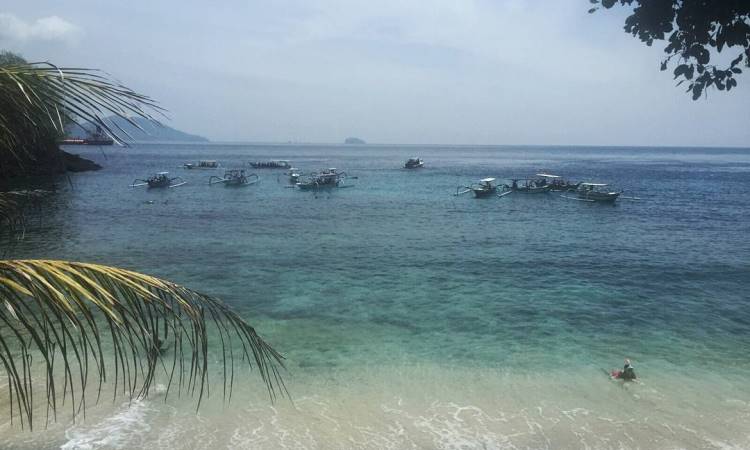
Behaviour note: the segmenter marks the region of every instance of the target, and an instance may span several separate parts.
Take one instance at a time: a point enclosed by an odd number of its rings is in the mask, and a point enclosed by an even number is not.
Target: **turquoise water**
[[[289,388],[296,403],[270,407],[253,379],[245,387],[254,407],[230,406],[232,421],[222,405],[209,405],[200,415],[158,401],[123,410],[106,404],[85,424],[62,424],[38,445],[92,448],[175,443],[202,430],[194,448],[302,446],[306,447],[529,448],[705,448],[750,445],[750,396],[747,351],[750,341],[750,183],[750,149],[512,147],[213,145],[140,145],[127,149],[85,150],[106,169],[61,179],[40,227],[5,252],[10,257],[75,259],[120,266],[163,277],[213,295],[232,305],[287,358]],[[555,194],[482,199],[452,196],[457,187],[484,177],[524,177],[543,169],[577,180],[608,182],[640,200],[623,200],[612,206],[566,200]],[[357,178],[353,188],[320,193],[288,189],[281,171],[257,170],[262,183],[240,190],[208,185],[209,171],[183,171],[181,164],[204,158],[218,159],[225,167],[261,159],[288,159],[305,171],[334,166]],[[183,177],[189,184],[170,190],[131,189],[129,183],[162,169]],[[122,445],[87,437],[128,428],[117,424],[123,413],[140,417],[124,423],[182,423],[186,426],[123,432]],[[632,358],[644,384],[623,387],[606,379],[601,369],[619,366],[625,356]],[[409,156],[423,157],[428,167],[417,172],[400,169]],[[248,436],[241,436],[250,423],[267,425]],[[8,446],[30,441],[23,435],[9,438]]]

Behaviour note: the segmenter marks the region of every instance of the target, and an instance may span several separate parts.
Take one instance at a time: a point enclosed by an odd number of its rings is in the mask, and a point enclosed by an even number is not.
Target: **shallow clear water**
[[[239,311],[288,359],[288,385],[295,401],[270,406],[255,379],[242,383],[245,397],[225,408],[217,397],[196,416],[191,405],[148,399],[129,409],[108,403],[97,406],[83,424],[55,424],[43,439],[2,427],[7,446],[83,448],[150,446],[209,448],[259,447],[490,448],[706,448],[750,445],[750,396],[747,351],[750,340],[750,183],[750,149],[510,147],[284,146],[212,145],[143,145],[124,150],[86,151],[106,169],[63,179],[41,227],[7,250],[6,256],[85,260],[120,266],[163,277],[219,297]],[[544,168],[576,180],[606,181],[641,200],[624,200],[609,206],[566,200],[555,194],[482,199],[452,196],[458,186],[485,177],[523,177]],[[203,158],[218,159],[225,167],[259,159],[288,159],[305,171],[334,166],[357,178],[354,187],[323,194],[288,189],[281,171],[257,170],[262,183],[237,190],[207,184],[211,172],[181,170],[182,163]],[[163,191],[128,188],[133,180],[163,169],[182,176],[189,184]],[[633,359],[643,384],[624,386],[609,381],[601,369],[619,366],[625,356]],[[414,154],[427,161],[425,170],[401,170],[402,162]]]

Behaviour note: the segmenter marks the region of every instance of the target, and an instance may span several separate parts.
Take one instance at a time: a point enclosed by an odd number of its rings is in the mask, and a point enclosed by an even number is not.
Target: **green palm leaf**
[[[260,338],[252,327],[218,300],[162,279],[127,270],[102,265],[52,260],[0,260],[0,360],[8,378],[11,418],[18,416],[22,425],[34,426],[34,385],[40,382],[32,376],[32,360],[41,360],[44,371],[48,421],[51,412],[55,419],[59,401],[69,400],[74,416],[85,410],[90,385],[96,384],[96,402],[106,381],[114,381],[114,395],[121,393],[132,399],[148,395],[158,372],[166,381],[166,396],[172,390],[197,396],[197,407],[209,388],[209,342],[212,335],[220,346],[223,378],[223,398],[230,401],[235,373],[235,359],[240,358],[251,368],[256,368],[272,399],[286,391],[278,370],[283,367],[281,355]],[[170,343],[171,356],[162,352],[164,343]]]
[[[139,125],[130,118],[135,116],[145,118],[158,123],[152,112],[163,116],[164,110],[153,100],[128,88],[101,71],[88,69],[58,67],[48,62],[36,63],[19,63],[0,65],[0,156],[6,154],[20,161],[32,160],[38,151],[56,137],[64,134],[66,125],[73,123],[81,125],[88,124],[99,127],[114,140],[121,144],[130,136],[110,118],[116,115],[140,129]]]

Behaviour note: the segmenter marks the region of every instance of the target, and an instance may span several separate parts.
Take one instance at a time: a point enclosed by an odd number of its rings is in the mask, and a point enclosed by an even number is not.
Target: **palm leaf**
[[[153,114],[164,116],[165,110],[149,97],[138,93],[128,88],[101,71],[77,68],[60,68],[48,62],[0,65],[0,155],[5,154],[21,162],[33,158],[36,151],[41,147],[40,143],[65,133],[65,126],[70,123],[95,125],[120,144],[124,144],[128,136],[112,118],[119,117],[140,128],[131,118],[137,116],[159,123]]]
[[[11,236],[16,234],[23,238],[26,222],[24,213],[30,204],[36,203],[50,192],[42,190],[18,190],[16,191],[0,192],[0,240],[7,231]]]
[[[209,389],[209,340],[214,335],[221,350],[224,400],[230,400],[235,373],[235,358],[241,358],[251,368],[256,368],[272,399],[286,391],[278,369],[283,367],[281,355],[260,338],[252,327],[218,300],[162,279],[123,269],[95,264],[48,260],[0,260],[0,360],[8,378],[11,420],[18,416],[22,425],[34,426],[34,385],[40,381],[32,376],[32,360],[39,359],[44,369],[47,422],[51,412],[56,419],[59,401],[69,401],[74,416],[85,410],[92,379],[96,385],[96,402],[100,397],[103,382],[114,381],[113,395],[123,394],[131,399],[146,396],[159,373],[167,380],[165,397],[172,390],[197,396],[197,408]],[[171,356],[162,354],[162,343],[171,343]],[[102,349],[111,346],[110,353]]]

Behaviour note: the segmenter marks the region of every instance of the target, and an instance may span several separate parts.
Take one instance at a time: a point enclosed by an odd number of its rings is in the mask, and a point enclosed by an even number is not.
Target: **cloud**
[[[82,30],[77,26],[57,16],[52,16],[40,18],[32,22],[27,22],[12,14],[0,13],[0,42],[5,41],[23,42],[32,41],[60,42],[71,43],[77,40],[82,34]]]

